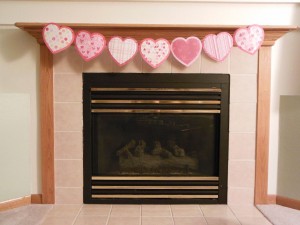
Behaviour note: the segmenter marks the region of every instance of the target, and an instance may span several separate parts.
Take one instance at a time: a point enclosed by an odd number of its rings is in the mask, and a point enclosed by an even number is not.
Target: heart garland
[[[225,32],[222,32],[217,35],[211,34],[210,34],[204,37],[203,42],[203,47],[204,51],[209,57],[218,62],[222,62],[229,55],[230,51],[233,46],[233,41],[232,37],[229,33]]]
[[[140,47],[140,51],[141,55],[145,62],[149,64],[151,67],[156,68],[160,66],[168,57],[170,53],[170,46],[169,42],[165,39],[160,39],[154,40],[150,38],[145,38],[141,43]]]
[[[165,39],[160,39],[154,40],[148,37],[141,42],[139,47],[137,41],[132,38],[127,38],[123,39],[117,36],[113,37],[109,42],[107,47],[110,54],[116,63],[121,66],[126,64],[136,55],[138,48],[144,61],[154,68],[159,67],[168,57],[171,51],[175,59],[182,64],[187,67],[196,61],[200,54],[203,48],[204,52],[212,59],[218,62],[225,60],[233,46],[233,38],[238,48],[250,54],[255,54],[261,46],[264,40],[264,31],[262,27],[258,25],[252,25],[245,28],[240,28],[236,30],[233,36],[226,32],[222,32],[216,35],[210,34],[204,37],[203,43],[196,37],[191,36],[187,38],[179,37],[174,39],[171,44]],[[71,28],[53,23],[50,23],[44,26],[42,34],[44,42],[50,51],[54,54],[58,53],[66,49],[75,41],[75,46],[81,57],[86,61],[90,61],[100,55],[105,48],[106,44],[105,38],[102,34],[96,33],[90,33],[87,31],[79,31],[75,38],[74,32]]]
[[[111,39],[108,44],[108,48],[109,52],[114,60],[117,61],[115,62],[121,66],[122,66],[126,64],[136,55],[138,48],[138,44],[136,40],[132,38],[125,38],[124,40],[120,37],[117,36],[112,38]]]
[[[236,30],[233,36],[236,44],[240,49],[252,55],[256,53],[260,47],[263,42],[264,38],[264,31],[262,27],[258,25],[252,25],[245,28],[240,28]]]
[[[46,45],[50,51],[54,54],[58,53],[66,49],[73,43],[75,36],[73,31],[71,28],[64,26],[60,26],[54,23],[48,23],[43,29],[43,39]]]
[[[179,37],[173,40],[171,44],[171,51],[175,59],[185,66],[187,67],[189,66],[196,61],[200,54],[201,54],[202,46],[200,39],[199,40],[198,38],[193,36],[186,39]]]
[[[95,58],[99,55],[101,54],[105,47],[106,43],[106,41],[103,35],[98,33],[92,33],[92,34],[87,31],[80,31],[76,36],[75,42],[75,46],[81,56],[85,61],[89,61]]]

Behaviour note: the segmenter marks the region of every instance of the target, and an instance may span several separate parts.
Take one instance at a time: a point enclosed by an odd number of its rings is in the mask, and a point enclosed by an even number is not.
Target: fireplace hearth
[[[91,203],[191,203],[210,203],[221,204],[227,203],[227,190],[228,162],[229,74],[141,74],[83,73],[84,155],[84,203]]]

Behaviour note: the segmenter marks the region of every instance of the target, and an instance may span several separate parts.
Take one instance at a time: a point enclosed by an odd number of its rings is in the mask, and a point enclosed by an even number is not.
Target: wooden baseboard
[[[267,199],[267,204],[276,204],[276,200],[277,196],[275,195],[268,195],[268,199],[267,197],[268,201]]]
[[[31,197],[31,204],[42,204],[42,195],[40,194],[32,194]]]
[[[2,211],[15,208],[31,204],[31,196],[27,196],[23,197],[7,201],[1,202],[0,203],[0,211]]]
[[[295,209],[300,210],[300,200],[293,199],[286,197],[281,196],[277,196],[276,199],[276,204],[291,208]]]
[[[40,194],[32,194],[31,196],[27,196],[19,198],[6,201],[2,202],[0,202],[0,211],[2,211],[16,208],[21,207],[26,205],[35,204],[42,204],[42,195]]]

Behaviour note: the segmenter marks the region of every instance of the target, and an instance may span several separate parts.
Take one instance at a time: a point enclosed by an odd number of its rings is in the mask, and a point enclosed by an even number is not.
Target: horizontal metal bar
[[[102,195],[94,194],[93,193],[92,198],[153,198],[166,198],[175,199],[187,199],[198,198],[205,199],[214,198],[218,198],[218,195],[137,195],[130,195],[126,194],[122,195],[118,194],[112,195]]]
[[[171,190],[187,189],[190,190],[217,190],[220,188],[217,186],[92,186],[92,189],[126,189],[124,190],[131,189],[154,189]]]
[[[212,114],[220,114],[220,110],[202,110],[192,109],[188,110],[184,109],[92,109],[91,112],[94,113],[161,113],[180,114],[180,113],[187,114],[194,114],[192,113],[201,114],[205,114],[203,113]]]
[[[92,100],[91,103],[94,104],[186,104],[205,105],[220,105],[221,103],[221,101],[215,100]]]
[[[177,181],[182,181],[180,180],[188,181],[218,181],[219,179],[220,178],[215,176],[203,177],[194,177],[196,176],[190,177],[189,176],[183,177],[165,177],[157,176],[159,177],[147,176],[142,177],[138,176],[92,176],[92,180],[132,180],[137,181],[142,180],[146,180],[157,181],[155,180],[161,181],[165,181],[163,180],[169,181],[173,181],[171,180]]]
[[[218,88],[93,88],[92,86],[91,91],[117,91],[115,92],[122,91],[133,91],[140,92],[144,91],[151,92],[189,92],[213,92],[220,93],[222,89]]]

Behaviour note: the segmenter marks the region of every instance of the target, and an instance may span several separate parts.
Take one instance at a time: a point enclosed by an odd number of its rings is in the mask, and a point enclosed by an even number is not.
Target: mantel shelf
[[[98,32],[105,36],[108,40],[113,36],[130,37],[134,38],[139,41],[145,38],[151,38],[155,39],[160,38],[164,38],[170,41],[177,37],[183,37],[196,36],[201,39],[209,34],[216,34],[222,32],[227,32],[233,35],[234,31],[239,28],[245,26],[231,25],[169,25],[165,24],[161,25],[147,24],[92,24],[70,23],[60,23],[59,25],[67,26],[73,29],[75,33],[81,30],[87,30],[91,32]],[[265,39],[262,46],[273,46],[277,39],[278,39],[285,34],[291,31],[297,30],[299,28],[296,26],[263,26],[265,33]],[[46,23],[23,23],[21,22],[14,25],[27,32],[35,38],[37,39],[38,43],[43,44],[42,34],[42,30]]]

